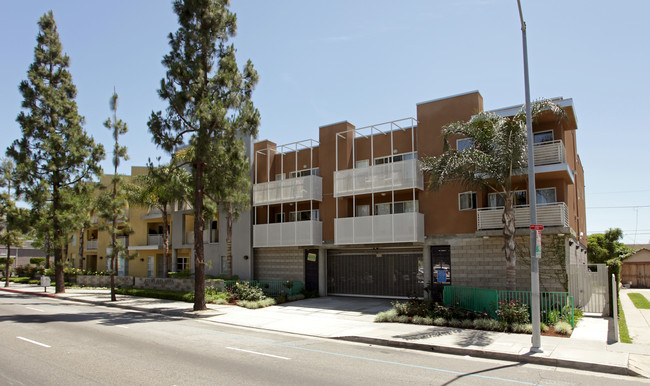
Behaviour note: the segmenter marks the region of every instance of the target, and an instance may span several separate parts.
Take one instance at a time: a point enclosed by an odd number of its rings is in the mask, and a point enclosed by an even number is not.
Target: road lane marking
[[[36,311],[41,312],[46,312],[43,310],[31,307],[25,306],[25,308]]]
[[[17,338],[27,342],[41,346],[47,348],[51,348],[51,346],[26,338],[19,336],[17,336]]]
[[[261,355],[279,359],[288,360],[292,359],[291,358],[279,356],[274,355],[270,354],[263,353],[252,351],[236,348],[230,347],[225,347],[228,349],[244,352],[252,354]]]

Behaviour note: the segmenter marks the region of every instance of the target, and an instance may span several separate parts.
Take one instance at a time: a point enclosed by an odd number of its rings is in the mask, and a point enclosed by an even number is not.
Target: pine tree
[[[104,148],[88,136],[82,126],[84,119],[79,115],[75,99],[77,91],[68,68],[70,60],[63,52],[52,10],[41,17],[38,23],[40,28],[34,53],[35,59],[28,69],[27,80],[21,82],[19,89],[23,97],[22,112],[16,117],[22,131],[22,138],[15,141],[7,151],[7,155],[12,158],[17,166],[16,171],[18,193],[24,193],[25,199],[34,207],[47,208],[46,219],[51,230],[51,249],[54,253],[56,293],[65,292],[63,269],[62,248],[67,241],[67,231],[64,226],[65,218],[75,209],[65,197],[66,191],[82,180],[87,180],[102,172],[99,163],[104,157]]]
[[[12,188],[12,179],[14,174],[15,168],[14,164],[9,159],[4,159],[0,165],[0,188],[5,188],[0,193],[0,244],[7,246],[7,254],[5,264],[5,287],[9,287],[9,278],[11,259],[11,246],[20,247],[22,233],[19,228],[20,218],[21,211],[16,207],[15,202],[11,192]]]
[[[99,201],[100,214],[102,218],[106,220],[106,224],[105,229],[107,229],[111,238],[111,250],[106,257],[110,264],[111,301],[116,301],[115,288],[115,274],[117,273],[118,261],[120,257],[125,259],[129,258],[126,245],[117,242],[117,237],[130,233],[130,227],[126,217],[125,210],[128,204],[123,186],[123,177],[118,174],[118,168],[122,159],[128,160],[127,148],[119,145],[119,136],[128,133],[128,128],[125,122],[117,119],[117,109],[118,95],[114,92],[110,100],[110,108],[113,113],[113,121],[109,117],[103,125],[113,132],[114,146],[112,163],[114,167],[114,173],[111,180],[111,191],[101,195]]]
[[[219,148],[224,138],[256,134],[259,123],[259,113],[251,101],[251,95],[258,78],[250,59],[241,72],[237,66],[234,46],[226,44],[229,38],[234,36],[236,28],[236,15],[228,11],[228,0],[176,0],[173,6],[180,25],[176,33],[169,35],[171,52],[163,58],[163,64],[167,69],[166,77],[162,81],[158,95],[169,104],[164,115],[160,112],[153,113],[148,123],[155,142],[170,153],[189,137],[188,143],[194,150],[191,162],[193,190],[194,228],[195,293],[194,310],[205,310],[205,261],[203,240],[204,218],[204,193],[211,187],[205,184],[205,171],[210,152]]]

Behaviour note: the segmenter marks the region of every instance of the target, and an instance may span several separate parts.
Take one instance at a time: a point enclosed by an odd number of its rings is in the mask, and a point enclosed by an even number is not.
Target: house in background
[[[426,286],[438,292],[448,285],[505,289],[505,265],[501,220],[502,208],[498,196],[484,190],[470,191],[459,185],[445,187],[438,192],[428,192],[418,159],[424,156],[438,156],[443,152],[442,126],[457,121],[466,121],[483,109],[483,99],[478,91],[417,104],[417,118],[409,118],[358,128],[346,121],[320,127],[317,139],[310,139],[279,146],[268,139],[255,143],[253,154],[253,218],[254,278],[261,280],[303,280],[306,288],[330,295],[393,297],[423,296]],[[558,125],[550,112],[541,115],[534,125],[538,223],[544,225],[540,280],[542,291],[567,291],[569,265],[586,262],[586,229],[583,168],[577,153],[576,136],[577,125],[572,99],[555,98],[554,102],[564,109],[570,119]],[[516,215],[518,249],[517,288],[524,290],[530,288],[528,195],[525,175],[513,178],[518,187]],[[515,115],[521,105],[493,111],[505,117]],[[462,138],[455,138],[459,150],[468,145]]]
[[[623,260],[621,270],[621,282],[626,286],[634,288],[650,288],[650,246],[646,245],[625,259]]]

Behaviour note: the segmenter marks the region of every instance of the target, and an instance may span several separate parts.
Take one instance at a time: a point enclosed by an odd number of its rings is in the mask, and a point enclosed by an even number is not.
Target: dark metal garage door
[[[388,297],[400,297],[423,296],[423,285],[424,279],[423,256],[421,252],[410,251],[385,253],[371,252],[346,252],[328,251],[327,267],[328,285],[328,294],[335,295],[350,295]]]

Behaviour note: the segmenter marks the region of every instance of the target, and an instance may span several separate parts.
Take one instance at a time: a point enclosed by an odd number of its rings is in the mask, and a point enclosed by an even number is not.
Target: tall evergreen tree
[[[80,181],[89,179],[102,172],[99,163],[104,157],[104,149],[89,136],[82,127],[83,117],[79,115],[75,99],[77,91],[68,68],[70,60],[63,52],[52,10],[41,17],[38,23],[40,29],[34,53],[35,58],[27,73],[27,80],[21,82],[19,89],[23,97],[22,111],[17,118],[22,130],[22,138],[15,141],[7,151],[7,155],[13,159],[17,166],[16,177],[18,192],[24,194],[26,201],[35,206],[46,208],[45,202],[49,202],[46,218],[50,225],[52,236],[50,241],[54,253],[56,293],[65,292],[63,269],[62,247],[67,241],[67,235],[63,225],[65,216],[74,210],[64,197],[65,191]]]
[[[179,29],[168,37],[172,51],[161,61],[167,69],[166,77],[162,79],[159,94],[169,105],[165,113],[153,113],[148,123],[155,142],[170,153],[178,146],[184,144],[187,137],[194,150],[191,162],[193,191],[194,230],[195,294],[194,310],[205,310],[205,262],[203,239],[204,220],[203,215],[204,193],[215,188],[205,184],[205,171],[210,152],[219,146],[228,136],[245,135],[256,135],[259,122],[259,113],[252,103],[251,95],[258,78],[250,59],[241,72],[237,66],[234,46],[225,44],[236,32],[236,15],[228,11],[229,0],[176,0],[173,6],[180,25]]]
[[[0,244],[4,245],[7,249],[7,253],[5,265],[5,287],[9,287],[9,279],[11,255],[11,246],[18,247],[21,241],[21,233],[16,225],[18,221],[19,213],[11,193],[12,187],[12,179],[14,174],[15,168],[14,164],[9,159],[4,159],[0,165],[0,188],[5,189],[0,192]]]
[[[117,237],[130,233],[130,229],[125,211],[128,204],[123,187],[123,177],[118,174],[118,168],[122,159],[128,160],[127,148],[119,145],[119,136],[127,133],[128,128],[125,122],[117,119],[117,109],[118,95],[114,92],[110,100],[110,108],[113,113],[113,121],[109,117],[103,125],[107,128],[112,131],[114,142],[113,157],[112,162],[114,168],[114,172],[111,181],[110,191],[100,196],[99,205],[101,217],[106,220],[106,227],[111,238],[111,250],[106,257],[110,263],[111,301],[116,301],[115,288],[115,276],[118,266],[118,260],[121,256],[125,261],[128,257],[128,253],[126,245],[118,242]]]

